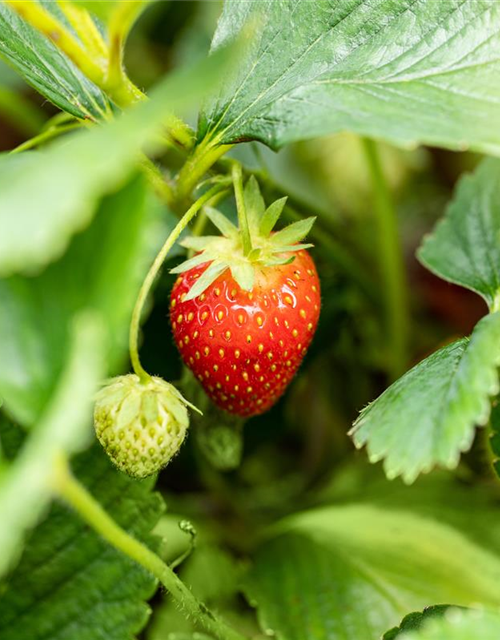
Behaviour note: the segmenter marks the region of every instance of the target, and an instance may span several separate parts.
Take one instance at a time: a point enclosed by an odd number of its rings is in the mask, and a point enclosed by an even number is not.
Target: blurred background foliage
[[[179,455],[160,476],[157,488],[164,494],[170,513],[189,518],[199,526],[203,541],[181,573],[199,596],[236,620],[240,629],[258,634],[251,612],[243,606],[235,587],[246,551],[253,545],[251,524],[273,520],[304,507],[366,495],[404,505],[410,495],[415,507],[424,509],[430,490],[439,511],[450,500],[449,485],[458,482],[461,486],[490,485],[492,476],[481,438],[463,459],[453,481],[448,474],[417,482],[417,488],[405,489],[399,480],[389,486],[378,467],[368,468],[365,452],[356,453],[346,434],[360,409],[388,385],[388,346],[384,328],[377,261],[376,222],[372,209],[372,188],[360,138],[347,133],[293,144],[276,153],[257,143],[243,143],[231,152],[248,168],[257,171],[267,197],[288,194],[295,210],[319,216],[313,237],[324,302],[318,332],[300,373],[285,396],[269,413],[249,421],[244,428],[244,454],[239,468],[221,474],[203,452],[202,438],[190,437]],[[442,214],[460,174],[476,167],[479,155],[426,148],[404,151],[381,143],[382,163],[396,203],[410,298],[410,366],[444,343],[468,334],[487,309],[477,296],[435,277],[417,262],[414,251]],[[220,10],[221,2],[176,1],[155,3],[140,19],[127,44],[126,65],[133,81],[145,91],[166,73],[206,55]],[[0,151],[10,150],[30,137],[57,111],[3,64],[0,68]],[[183,375],[168,323],[169,292],[174,280],[167,268],[178,260],[174,255],[164,269],[143,329],[142,359],[146,369],[171,381]],[[190,627],[171,604],[161,606],[143,636],[149,640],[161,640],[166,628],[189,631]],[[168,537],[168,560],[178,556],[186,548],[188,537],[178,530],[176,515],[167,515],[159,522],[159,532]],[[156,206],[151,235],[151,250],[172,225],[173,215]],[[174,150],[169,150],[164,163],[175,169],[183,158]]]

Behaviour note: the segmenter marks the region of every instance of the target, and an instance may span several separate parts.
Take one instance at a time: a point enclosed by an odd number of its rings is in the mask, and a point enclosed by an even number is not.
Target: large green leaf
[[[480,164],[474,174],[466,176],[460,181],[453,201],[448,208],[445,217],[436,227],[433,233],[425,239],[418,255],[423,264],[443,279],[471,289],[483,297],[492,309],[500,296],[500,161],[495,159],[487,159]]]
[[[48,400],[65,359],[72,317],[80,310],[90,308],[98,311],[105,320],[110,340],[110,369],[123,355],[127,342],[127,329],[134,300],[147,265],[144,260],[150,255],[148,237],[151,222],[145,199],[145,184],[137,178],[120,192],[104,200],[93,223],[86,231],[75,238],[63,258],[50,266],[37,277],[14,276],[0,282],[0,360],[8,365],[0,367],[0,395],[4,400],[6,409],[22,424],[33,424]]]
[[[358,448],[366,445],[370,461],[375,462],[383,459],[386,474],[391,479],[401,475],[406,482],[412,482],[421,472],[427,472],[437,465],[453,468],[458,464],[460,453],[469,449],[472,443],[475,425],[484,426],[490,417],[491,397],[499,391],[497,368],[500,364],[500,314],[496,313],[485,317],[478,323],[469,339],[464,338],[441,349],[417,365],[387,389],[380,397],[363,409],[351,432],[355,444]]]
[[[496,586],[500,577],[500,558],[448,525],[404,511],[389,511],[369,505],[360,504],[319,509],[294,516],[279,524],[259,550],[247,581],[246,591],[250,601],[257,606],[262,628],[267,633],[274,632],[279,640],[360,640],[376,640],[410,611],[419,610],[434,603],[450,603],[462,606],[477,604],[499,607],[500,597]]]
[[[26,441],[15,461],[5,469],[0,478],[0,549],[0,577],[16,558],[19,541],[27,530],[36,523],[52,494],[54,466],[61,451],[71,453],[79,450],[87,443],[90,430],[90,421],[92,398],[104,371],[103,355],[104,341],[103,327],[96,316],[85,314],[75,319],[70,343],[67,347],[67,355],[64,369],[58,380],[58,385],[37,427]]]
[[[150,99],[131,109],[114,121],[87,131],[74,133],[41,152],[0,156],[0,277],[16,272],[26,272],[42,266],[62,253],[74,233],[88,225],[102,196],[113,191],[124,183],[137,163],[141,149],[161,127],[169,110],[184,108],[201,98],[206,90],[213,85],[229,60],[230,52],[225,52],[219,57],[201,62],[190,69],[170,76],[153,91]]]
[[[344,130],[349,130],[404,145],[423,143],[458,149],[470,148],[498,154],[500,150],[500,4],[488,0],[338,0],[227,0],[212,46],[217,48],[231,39],[249,23],[254,30],[245,55],[236,72],[227,79],[222,91],[207,109],[200,124],[200,135],[220,134],[222,142],[257,139],[275,148],[292,141]]]
[[[441,618],[450,607],[446,605],[435,605],[428,608],[421,612],[416,612],[406,615],[398,627],[395,627],[384,634],[382,640],[396,640],[396,638],[401,639],[401,637],[405,632],[418,630],[422,628],[430,618]]]
[[[61,505],[56,505],[51,510],[47,519],[39,525],[29,539],[19,564],[9,577],[0,598],[0,637],[4,640],[53,640],[65,638],[73,640],[129,640],[144,626],[149,614],[149,608],[145,601],[150,598],[156,587],[156,580],[133,561],[111,547],[86,525],[78,516]],[[115,471],[100,447],[96,446],[76,460],[74,468],[78,477],[117,522],[138,539],[153,543],[149,535],[163,507],[160,497],[151,493],[152,480],[137,482]]]
[[[17,71],[21,74],[28,83],[59,108],[79,118],[94,120],[99,120],[111,113],[111,107],[107,98],[98,87],[85,77],[82,73],[50,40],[28,24],[11,9],[0,2],[0,55]],[[62,19],[56,2],[46,1],[43,5]]]
[[[497,640],[500,636],[500,613],[497,611],[474,611],[451,610],[442,618],[429,621],[421,630],[405,633],[398,637],[398,640]]]

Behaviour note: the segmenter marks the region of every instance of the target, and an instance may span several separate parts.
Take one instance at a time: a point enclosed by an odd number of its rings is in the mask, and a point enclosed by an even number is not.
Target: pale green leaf
[[[409,632],[398,636],[398,640],[497,640],[500,636],[500,612],[496,610],[471,610],[465,611],[451,608],[444,617],[430,621],[418,631]]]
[[[361,640],[378,640],[387,629],[397,624],[408,611],[420,610],[439,601],[462,606],[479,605],[499,607],[500,599],[496,586],[500,575],[500,558],[452,527],[406,511],[391,511],[365,504],[323,508],[293,516],[276,526],[258,551],[246,585],[246,592],[251,602],[256,605],[262,629],[268,633],[274,633],[279,640]]]
[[[28,24],[10,8],[0,2],[0,56],[5,60],[34,88],[59,108],[81,119],[100,120],[111,115],[111,107],[108,99],[99,88],[88,79],[50,40]],[[56,2],[45,0],[42,5],[63,21],[63,17]]]
[[[215,49],[232,39],[248,25],[253,29],[244,56],[234,72],[227,77],[222,92],[214,99],[200,123],[200,134],[218,134],[225,143],[254,138],[276,148],[292,141],[348,130],[407,146],[422,143],[462,150],[468,148],[498,154],[500,149],[500,3],[489,0],[253,0],[227,0],[212,44]]]
[[[113,192],[124,183],[137,163],[141,149],[161,127],[167,111],[188,106],[202,97],[205,91],[214,85],[227,57],[223,55],[216,60],[201,62],[187,71],[182,71],[170,76],[152,91],[150,99],[129,110],[114,121],[92,129],[75,133],[56,143],[42,152],[0,156],[0,277],[16,272],[26,272],[40,267],[62,254],[73,234],[89,224],[101,196]]]
[[[156,579],[124,554],[114,549],[87,525],[80,517],[65,506],[54,505],[46,518],[35,530],[29,539],[19,564],[7,579],[0,597],[0,637],[4,640],[53,640],[65,638],[73,640],[129,640],[141,630],[149,617],[150,611],[147,601],[156,589]],[[161,498],[151,492],[153,480],[138,482],[115,470],[100,447],[96,446],[75,460],[73,467],[78,478],[92,493],[116,522],[136,538],[148,543],[154,543],[150,533],[163,508]]]
[[[0,576],[4,573],[14,561],[19,550],[18,544],[26,531],[36,523],[52,494],[53,470],[60,451],[70,453],[80,450],[88,441],[90,434],[92,401],[97,385],[104,373],[103,351],[105,346],[103,328],[97,316],[85,314],[78,317],[74,323],[66,362],[53,395],[37,427],[26,441],[15,461],[0,478],[0,549]]]
[[[0,281],[0,360],[10,364],[0,368],[0,396],[4,399],[6,408],[22,425],[31,425],[36,421],[49,398],[63,365],[73,316],[81,310],[91,308],[99,313],[108,331],[108,374],[120,365],[127,350],[130,316],[141,281],[148,268],[152,249],[148,235],[154,230],[156,212],[146,198],[145,185],[141,179],[136,179],[115,195],[104,200],[92,224],[85,232],[74,238],[69,249],[62,259],[52,264],[37,277],[14,276]]]
[[[277,200],[270,205],[266,210],[260,222],[260,226],[259,231],[261,235],[266,236],[270,234],[278,220],[282,212],[287,200],[286,196],[282,198]]]
[[[465,176],[459,183],[454,199],[448,208],[444,219],[438,223],[432,235],[427,237],[418,253],[418,257],[425,266],[444,279],[468,288],[482,296],[491,308],[500,292],[500,160],[488,159],[483,161],[472,175]]]
[[[383,460],[387,476],[391,479],[401,475],[406,482],[412,482],[421,472],[427,472],[437,465],[453,468],[458,464],[460,453],[470,448],[474,435],[474,426],[479,425],[483,426],[487,423],[491,409],[491,397],[498,393],[499,388],[497,368],[500,364],[500,314],[496,313],[485,317],[478,323],[469,339],[464,338],[441,349],[417,365],[385,391],[381,396],[362,411],[351,432],[356,447],[367,446],[369,458],[373,462]]]

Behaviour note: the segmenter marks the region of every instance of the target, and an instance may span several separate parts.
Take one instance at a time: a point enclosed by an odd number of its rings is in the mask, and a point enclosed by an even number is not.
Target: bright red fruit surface
[[[312,340],[318,322],[320,307],[320,285],[314,262],[306,250],[291,254],[295,258],[290,264],[257,268],[253,292],[242,291],[227,269],[201,296],[189,301],[183,300],[190,288],[210,264],[205,263],[184,273],[177,280],[171,293],[171,321],[175,340],[185,364],[191,369],[213,401],[225,411],[247,417],[262,413],[269,409],[283,393],[297,370]]]

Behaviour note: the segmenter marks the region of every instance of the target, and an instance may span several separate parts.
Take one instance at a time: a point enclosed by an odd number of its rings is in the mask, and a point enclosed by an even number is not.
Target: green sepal
[[[240,287],[242,289],[246,291],[251,291],[253,288],[255,277],[255,271],[253,266],[249,263],[245,263],[238,265],[233,265],[230,267],[231,273],[234,279]]]
[[[279,199],[272,203],[266,210],[260,222],[259,232],[263,236],[267,236],[270,234],[279,218],[281,215],[288,198],[287,196]]]
[[[265,211],[265,203],[261,194],[259,184],[252,174],[245,185],[244,194],[245,205],[248,219],[248,222],[252,235],[259,233],[260,223]]]
[[[213,261],[191,288],[185,298],[185,301],[193,300],[204,292],[228,267],[229,264],[217,261]]]
[[[215,208],[207,206],[204,210],[206,215],[209,219],[214,225],[224,236],[232,238],[237,236],[238,232],[238,229],[228,218]]]
[[[313,225],[317,217],[310,217],[291,224],[271,236],[270,239],[271,244],[276,245],[292,245],[299,242],[307,236]]]
[[[202,251],[208,246],[215,241],[221,240],[219,236],[203,236],[199,237],[195,236],[191,236],[184,239],[179,243],[182,247],[196,251]]]
[[[200,265],[213,259],[209,252],[205,252],[196,255],[193,257],[183,262],[176,267],[170,270],[170,274],[180,274],[185,272]]]

